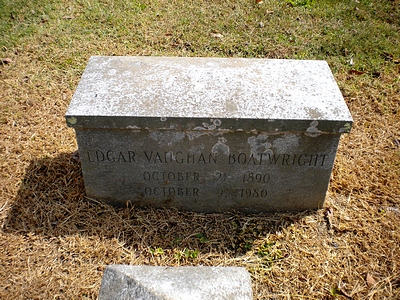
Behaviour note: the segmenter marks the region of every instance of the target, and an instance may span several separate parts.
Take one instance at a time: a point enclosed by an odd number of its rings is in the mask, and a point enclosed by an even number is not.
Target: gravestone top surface
[[[98,298],[99,300],[130,299],[165,300],[184,300],[188,299],[199,300],[218,299],[243,300],[252,300],[252,291],[250,275],[244,268],[238,267],[207,267],[203,266],[173,267],[149,266],[108,265],[104,273]]]
[[[130,128],[201,129],[204,119],[217,120],[219,130],[250,130],[283,131],[292,130],[307,131],[312,121],[318,121],[318,130],[325,132],[349,132],[352,122],[352,118],[326,61],[229,58],[144,57],[109,57],[95,56],[91,57],[75,93],[66,115],[68,125],[74,127]],[[192,126],[188,125],[187,119],[200,121]],[[286,120],[285,124],[276,122]],[[247,119],[250,122],[239,122]]]

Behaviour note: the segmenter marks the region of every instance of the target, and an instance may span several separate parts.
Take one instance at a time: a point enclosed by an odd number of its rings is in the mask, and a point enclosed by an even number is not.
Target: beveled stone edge
[[[152,117],[137,117],[117,116],[113,117],[105,116],[77,116],[65,114],[67,126],[77,129],[115,129],[138,130],[167,130],[190,131],[216,131],[235,132],[246,131],[278,133],[290,132],[324,134],[325,133],[349,133],[353,123],[353,119],[345,120],[289,120],[283,119],[275,120],[253,119],[224,119],[202,118],[174,118]]]

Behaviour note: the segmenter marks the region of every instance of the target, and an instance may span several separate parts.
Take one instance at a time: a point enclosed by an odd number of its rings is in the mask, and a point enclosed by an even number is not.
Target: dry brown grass
[[[400,68],[394,59],[384,63],[379,76],[349,74],[347,69],[335,58],[326,57],[337,70],[335,74],[355,121],[352,132],[341,141],[324,209],[310,212],[247,216],[236,213],[206,215],[172,210],[139,209],[135,208],[116,209],[85,198],[80,165],[70,156],[77,147],[73,131],[67,128],[63,117],[88,57],[93,54],[142,55],[188,55],[187,32],[176,35],[157,34],[165,27],[181,29],[166,9],[164,18],[151,13],[148,23],[158,19],[159,24],[147,29],[145,41],[129,47],[110,38],[95,38],[88,34],[88,43],[78,38],[65,45],[62,36],[53,36],[51,30],[63,27],[68,20],[60,19],[56,24],[22,40],[17,46],[3,51],[12,61],[0,65],[0,135],[0,299],[96,299],[104,267],[108,264],[245,266],[252,275],[255,299],[400,299],[400,121],[399,114],[400,92]],[[266,57],[286,57],[296,51],[276,42],[270,52],[264,49]],[[219,55],[213,50],[202,48],[202,39],[192,42],[191,47],[199,47],[192,55]],[[66,7],[60,14],[67,16],[76,13]],[[219,2],[211,4],[217,19]],[[155,10],[169,6],[160,0]],[[235,36],[228,36],[225,41],[235,44]],[[250,22],[242,30],[255,30]],[[218,47],[229,47],[220,42],[211,41]],[[274,7],[276,14],[285,14]],[[72,64],[63,64],[72,57]],[[242,51],[231,54],[241,56]],[[220,12],[229,11],[226,6]]]

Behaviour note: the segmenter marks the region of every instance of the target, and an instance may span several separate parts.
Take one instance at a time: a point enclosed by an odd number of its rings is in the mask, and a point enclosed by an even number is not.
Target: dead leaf
[[[376,283],[375,279],[368,273],[366,277],[367,286],[370,288],[372,288]]]
[[[400,286],[400,277],[399,277],[393,281],[392,284],[395,286]]]
[[[255,0],[256,4],[262,4],[263,2],[263,0],[256,0],[256,2]]]
[[[327,224],[327,226],[329,230],[332,229],[332,223],[333,213],[333,209],[331,207],[327,207],[325,211],[325,217]]]
[[[382,57],[386,60],[392,61],[394,58],[394,56],[392,54],[384,52],[382,55]]]
[[[386,61],[390,61],[396,63],[394,64],[398,64],[400,61],[400,60],[396,59],[395,59],[393,55],[389,53],[384,53],[381,55]]]
[[[352,296],[348,294],[345,290],[341,289],[340,290],[340,294],[344,296],[349,299],[352,299]]]
[[[139,258],[141,254],[141,251],[135,251],[133,254],[135,259]]]
[[[381,75],[382,74],[378,71],[374,71],[376,72],[372,72],[372,76],[375,78],[379,78]]]
[[[72,154],[72,158],[76,161],[78,162],[80,161],[79,150],[75,150]]]
[[[352,296],[347,293],[344,289],[339,286],[337,286],[333,287],[330,291],[330,292],[333,297],[338,297],[336,296],[340,295],[347,297],[345,298],[352,299]]]
[[[336,249],[340,246],[335,242],[334,241],[329,244]]]
[[[223,38],[223,35],[219,33],[211,33],[211,36],[215,38]]]
[[[354,61],[353,58],[351,58],[347,61],[349,65],[354,65]]]
[[[396,213],[396,214],[400,215],[400,209],[396,207],[389,207],[388,206],[387,211]]]
[[[286,219],[295,223],[298,222],[299,222],[300,219],[295,217],[288,216]]]
[[[400,147],[400,140],[395,138],[394,141],[395,145],[398,147]]]
[[[8,64],[14,62],[10,59],[12,58],[2,58],[1,60],[2,64]]]
[[[360,75],[365,74],[365,72],[356,70],[354,69],[350,70],[348,72],[349,75]]]
[[[75,19],[75,17],[73,16],[64,16],[63,19],[72,20],[70,19]]]

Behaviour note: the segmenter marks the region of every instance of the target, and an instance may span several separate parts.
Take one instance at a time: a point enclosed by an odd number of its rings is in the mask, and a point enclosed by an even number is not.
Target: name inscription
[[[252,154],[243,153],[231,154],[220,156],[216,153],[201,153],[197,154],[191,153],[184,153],[180,151],[174,152],[166,152],[144,151],[140,152],[132,151],[122,151],[108,150],[104,151],[98,150],[88,150],[87,157],[89,162],[132,163],[145,162],[151,164],[202,164],[215,164],[219,163],[245,165],[275,165],[290,166],[324,166],[328,155],[326,154],[308,154],[304,153],[298,154],[287,153],[279,154],[262,153]]]

